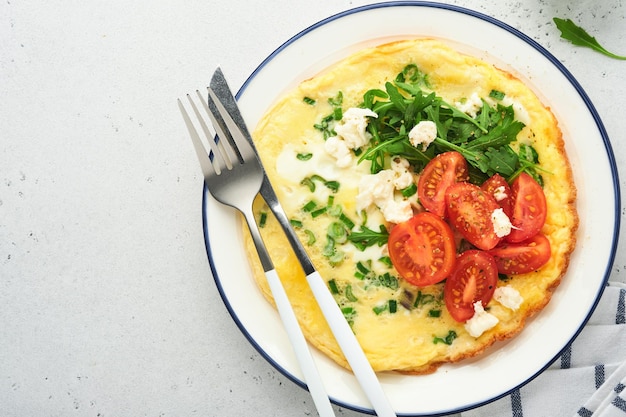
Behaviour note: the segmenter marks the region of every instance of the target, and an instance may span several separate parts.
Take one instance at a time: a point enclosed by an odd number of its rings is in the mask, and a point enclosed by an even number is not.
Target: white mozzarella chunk
[[[376,113],[369,109],[357,108],[350,108],[344,112],[341,120],[334,128],[335,132],[345,141],[349,149],[357,149],[367,144],[371,138],[371,135],[367,131],[368,117],[377,117]]]
[[[508,286],[503,286],[497,288],[494,293],[494,299],[504,306],[512,310],[517,310],[520,306],[523,301],[523,298],[520,294],[515,288]]]
[[[433,121],[427,120],[418,122],[408,133],[410,143],[417,148],[420,144],[422,147],[422,151],[425,151],[430,144],[434,141],[437,136],[437,129],[436,125]]]
[[[491,215],[491,219],[496,236],[501,238],[510,234],[512,227],[511,222],[509,218],[504,212],[502,208],[498,208],[493,211]]]
[[[496,326],[499,321],[497,317],[485,311],[482,305],[482,301],[477,301],[474,305],[474,315],[470,319],[466,321],[465,326],[464,326],[466,330],[471,336],[476,338],[483,334],[486,331]]]
[[[479,95],[475,91],[470,97],[456,103],[455,104],[457,109],[465,113],[471,117],[474,118],[482,107],[483,106],[483,102]]]

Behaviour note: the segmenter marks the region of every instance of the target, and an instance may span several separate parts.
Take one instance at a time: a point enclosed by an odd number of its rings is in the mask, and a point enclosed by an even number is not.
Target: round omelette
[[[285,210],[317,269],[326,281],[374,369],[419,374],[434,372],[439,365],[479,355],[497,341],[510,338],[522,330],[526,320],[545,306],[564,275],[575,244],[578,219],[575,205],[576,191],[558,122],[533,91],[516,77],[477,58],[460,53],[434,39],[413,39],[390,43],[359,51],[282,96],[265,114],[251,134],[269,177]],[[546,197],[539,231],[507,244],[508,237],[524,229],[509,210],[503,221],[490,217],[491,230],[474,232],[474,241],[451,218],[455,198],[422,194],[420,179],[443,157],[464,156],[462,178],[451,181],[474,191],[496,174],[521,196],[515,178],[532,178]],[[348,366],[306,282],[305,276],[278,224],[260,198],[254,203],[262,234],[304,332],[310,343],[342,366]],[[545,259],[528,272],[515,263],[499,268],[482,299],[474,276],[465,276],[459,297],[469,297],[474,309],[463,318],[445,288],[454,284],[464,251],[493,259],[507,249],[537,245],[537,235],[542,235]],[[397,238],[416,218],[446,222],[445,233],[436,231],[437,238],[452,235],[453,254],[446,248],[445,268],[433,260],[440,246],[424,254],[409,237]],[[246,235],[246,246],[258,286],[270,303],[272,296],[250,238]],[[432,278],[422,279],[410,269],[431,259]],[[432,197],[439,200],[439,209],[426,203]],[[489,247],[481,246],[495,231],[496,235]],[[490,205],[501,200],[496,193],[489,196]],[[410,259],[408,267],[396,252]]]

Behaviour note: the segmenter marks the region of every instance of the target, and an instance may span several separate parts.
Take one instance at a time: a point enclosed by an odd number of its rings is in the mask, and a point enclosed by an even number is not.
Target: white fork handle
[[[320,417],[335,417],[330,401],[308,346],[291,305],[284,289],[275,269],[264,272],[268,282],[276,305],[302,371],[309,391],[315,404]]]
[[[396,417],[395,412],[389,402],[380,384],[378,379],[352,330],[319,272],[315,271],[307,275],[307,280],[314,295],[330,327],[354,374],[379,417]]]

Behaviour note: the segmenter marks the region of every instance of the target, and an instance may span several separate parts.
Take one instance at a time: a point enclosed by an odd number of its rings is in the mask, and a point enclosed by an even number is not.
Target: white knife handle
[[[370,364],[352,330],[319,272],[315,271],[307,275],[307,280],[320,307],[330,327],[333,334],[345,356],[354,374],[379,417],[397,417],[388,400]]]
[[[302,332],[289,300],[275,269],[264,272],[268,282],[280,316],[287,333],[301,369],[304,375],[307,386],[315,404],[320,417],[335,417],[330,401],[327,395],[321,379],[305,338]]]

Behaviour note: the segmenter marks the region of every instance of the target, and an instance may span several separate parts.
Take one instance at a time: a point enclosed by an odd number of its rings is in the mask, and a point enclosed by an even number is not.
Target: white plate
[[[563,131],[578,190],[578,208],[580,219],[577,248],[572,256],[568,272],[549,305],[514,339],[497,345],[481,357],[442,367],[434,374],[425,376],[406,376],[393,373],[380,374],[380,381],[398,415],[424,415],[457,412],[487,403],[530,381],[552,363],[583,327],[596,305],[609,274],[615,253],[619,226],[619,185],[612,150],[600,119],[585,93],[570,73],[546,50],[518,31],[490,17],[453,6],[420,2],[396,2],[366,6],[335,15],[312,26],[289,40],[264,61],[248,79],[238,94],[241,111],[249,127],[253,128],[266,110],[282,94],[329,65],[362,48],[398,39],[424,36],[438,38],[460,50],[481,58],[517,75],[535,90],[556,115]],[[204,206],[204,223],[207,249],[214,277],[230,313],[248,339],[269,362],[301,386],[303,378],[277,314],[256,288],[241,241],[241,225],[235,213],[215,202],[205,191]],[[373,413],[354,376],[317,352],[313,353],[333,402],[362,412]]]

